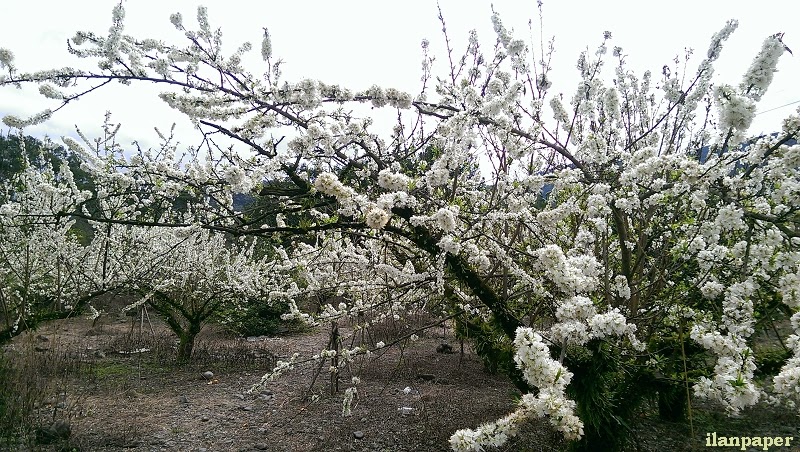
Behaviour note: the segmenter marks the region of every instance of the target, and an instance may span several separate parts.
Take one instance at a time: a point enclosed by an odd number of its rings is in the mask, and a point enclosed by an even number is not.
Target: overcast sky
[[[341,84],[357,90],[376,84],[417,94],[420,88],[421,39],[430,39],[432,53],[438,57],[433,72],[444,75],[446,56],[435,2],[430,0],[382,1],[202,1],[126,0],[126,33],[138,37],[152,37],[183,45],[183,37],[169,22],[170,13],[182,12],[186,26],[195,29],[197,4],[207,5],[212,28],[222,27],[224,47],[230,52],[247,40],[259,50],[263,26],[271,31],[274,56],[285,59],[284,80],[296,81],[306,77]],[[800,105],[781,106],[800,100],[800,31],[797,27],[800,3],[783,0],[741,1],[586,1],[544,0],[544,39],[555,36],[554,91],[572,94],[576,78],[575,62],[580,51],[588,47],[594,49],[601,41],[604,30],[613,32],[612,46],[622,46],[631,68],[640,73],[648,69],[659,75],[662,66],[688,47],[695,49],[694,68],[707,50],[710,36],[732,17],[740,20],[740,26],[728,42],[716,67],[716,82],[737,84],[766,36],[785,31],[784,43],[794,48],[796,56],[784,55],[775,81],[761,103],[752,133],[780,130],[780,120]],[[17,67],[24,71],[70,66],[95,70],[96,64],[78,60],[66,52],[66,41],[79,29],[105,35],[111,23],[112,1],[75,1],[31,0],[0,2],[0,46],[14,51]],[[76,125],[95,135],[107,109],[113,111],[113,119],[123,123],[121,141],[126,144],[135,139],[149,147],[158,141],[153,126],[167,129],[176,120],[182,143],[194,143],[189,123],[159,101],[153,88],[138,86],[106,89],[62,110],[46,124],[25,130],[32,135],[70,136]],[[439,0],[457,56],[465,49],[468,30],[475,28],[488,55],[494,42],[490,2],[449,0]],[[507,28],[513,28],[516,36],[529,42],[528,19],[533,19],[534,44],[538,47],[540,29],[536,2],[495,0],[494,5]],[[33,88],[21,90],[0,88],[0,114],[30,115],[52,105]],[[265,71],[255,50],[249,70],[257,74]],[[0,134],[9,130],[0,123]]]

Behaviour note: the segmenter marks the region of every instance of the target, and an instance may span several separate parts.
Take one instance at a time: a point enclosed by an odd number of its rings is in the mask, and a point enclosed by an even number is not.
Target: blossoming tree
[[[291,298],[304,291],[337,295],[340,302],[326,304],[321,312],[302,312],[295,303],[289,315],[310,322],[360,316],[366,309],[385,319],[419,308],[457,317],[461,328],[484,327],[475,339],[487,353],[506,351],[509,376],[524,393],[517,411],[502,419],[452,435],[454,450],[475,450],[505,442],[527,418],[544,416],[580,449],[615,449],[623,445],[625,421],[654,386],[666,406],[690,394],[712,398],[734,413],[763,399],[793,403],[800,397],[800,262],[798,229],[800,149],[796,144],[800,120],[794,113],[783,122],[777,135],[749,138],[746,130],[786,48],[780,35],[769,36],[739,85],[712,85],[713,65],[737,23],[731,20],[716,34],[695,72],[665,66],[660,77],[631,73],[619,46],[608,55],[609,32],[595,53],[583,52],[576,63],[581,79],[567,106],[551,91],[549,54],[533,57],[525,44],[511,35],[496,13],[492,18],[498,41],[488,54],[472,32],[463,58],[452,61],[443,76],[434,78],[426,40],[423,44],[423,88],[417,96],[376,86],[360,92],[314,80],[284,81],[267,32],[259,50],[269,70],[262,79],[243,69],[240,57],[253,46],[246,42],[230,57],[221,55],[221,32],[212,30],[204,8],[197,9],[198,30],[188,29],[179,13],[170,19],[188,42],[183,47],[123,34],[124,8],[118,4],[108,36],[79,31],[69,44],[71,54],[98,62],[97,70],[64,69],[25,74],[15,69],[10,51],[0,49],[1,85],[38,83],[42,94],[61,106],[112,81],[157,83],[165,89],[160,99],[193,121],[204,141],[181,155],[167,136],[159,149],[126,154],[116,147],[98,147],[92,152],[69,138],[64,143],[87,158],[99,182],[96,197],[117,208],[82,209],[83,199],[63,211],[103,223],[165,228],[194,228],[240,236],[303,237],[275,247],[302,284],[275,289],[275,296]],[[753,333],[775,321],[791,322],[783,366],[766,386],[754,381]],[[391,133],[383,134],[345,107],[355,102],[397,110],[398,121]],[[233,209],[233,193],[249,193],[270,201],[271,209],[249,216]],[[52,109],[28,119],[5,117],[6,125],[20,128],[50,118]],[[304,360],[295,355],[265,377],[263,384]],[[341,349],[340,365],[369,348]],[[613,60],[614,82],[606,83],[603,70]],[[153,206],[172,206],[182,196],[184,208],[159,210]],[[235,141],[240,147],[218,146],[218,138]],[[346,392],[345,415],[355,392]],[[323,350],[316,359],[333,356],[333,350]]]
[[[224,235],[197,228],[169,228],[130,226],[114,226],[115,234],[127,242],[135,244],[125,256],[119,256],[117,262],[130,269],[136,269],[136,273],[128,277],[121,285],[126,292],[141,295],[140,300],[124,308],[129,310],[145,304],[158,312],[179,339],[177,357],[180,362],[191,358],[196,338],[205,324],[223,311],[235,311],[241,309],[250,300],[268,298],[267,288],[280,288],[285,277],[276,267],[279,261],[256,257],[255,252],[256,241],[252,239],[247,243],[233,242]]]
[[[92,299],[114,289],[110,272],[103,271],[104,248],[100,239],[87,246],[82,243],[80,230],[75,227],[75,219],[57,215],[63,210],[85,200],[87,193],[78,188],[69,165],[64,162],[55,172],[50,162],[42,162],[41,167],[27,163],[26,140],[20,140],[24,169],[3,180],[0,211],[0,303],[4,325],[0,337],[4,341],[44,320],[68,316]],[[35,155],[37,150],[31,150],[31,155]]]

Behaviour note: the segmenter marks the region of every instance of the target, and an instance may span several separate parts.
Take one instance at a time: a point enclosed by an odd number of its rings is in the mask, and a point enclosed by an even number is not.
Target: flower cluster
[[[758,402],[762,392],[753,382],[753,374],[756,368],[753,354],[742,337],[736,334],[724,335],[712,329],[710,325],[697,324],[692,328],[691,337],[706,348],[718,355],[713,378],[701,377],[694,387],[694,391],[697,396],[717,400],[724,404],[727,410],[732,413],[737,413],[742,409]]]
[[[456,230],[456,220],[459,210],[457,206],[453,206],[439,209],[432,217],[437,227],[448,234]]]
[[[580,439],[583,435],[583,423],[574,413],[576,403],[565,396],[565,391],[573,375],[557,361],[551,358],[549,349],[540,335],[529,328],[519,327],[514,342],[516,350],[514,360],[523,373],[525,380],[539,390],[538,395],[524,394],[517,411],[497,421],[483,425],[476,430],[462,429],[453,434],[450,439],[451,448],[457,451],[482,451],[484,446],[500,446],[517,433],[520,423],[528,417],[549,417],[551,423],[569,440]]]
[[[558,288],[560,292],[570,295],[591,291],[597,286],[600,266],[593,256],[587,255],[572,256],[566,257],[558,245],[548,245],[535,251],[539,265],[546,275]]]
[[[369,211],[366,216],[365,219],[366,224],[371,228],[379,230],[381,229],[389,222],[390,216],[388,212],[382,209],[378,208],[374,208]]]
[[[756,112],[756,103],[751,99],[738,93],[735,89],[728,85],[721,85],[715,89],[714,93],[715,99],[719,109],[720,121],[720,127],[724,130],[734,129],[740,132],[744,132],[750,127]]]
[[[447,184],[450,178],[450,172],[445,168],[433,168],[425,174],[425,180],[428,186],[433,188],[442,185]]]
[[[353,387],[346,388],[342,404],[342,416],[350,416],[352,413],[353,402],[357,395],[357,389],[354,385]]]
[[[378,185],[381,187],[391,191],[404,191],[408,190],[410,179],[403,174],[391,172],[390,170],[384,169],[379,172],[378,177]]]
[[[755,101],[759,101],[765,93],[772,81],[774,74],[777,70],[777,64],[779,59],[786,49],[778,34],[768,37],[763,43],[761,51],[759,52],[745,74],[739,87],[742,92]]]

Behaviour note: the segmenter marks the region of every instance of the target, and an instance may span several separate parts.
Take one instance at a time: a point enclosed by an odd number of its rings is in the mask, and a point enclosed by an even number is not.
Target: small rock
[[[179,398],[180,403],[184,404],[188,404],[189,403],[188,399],[185,395],[181,395]]]
[[[269,447],[268,444],[264,443],[257,443],[253,446],[258,450],[268,450]]]
[[[235,394],[235,397],[239,399],[240,400],[244,400],[245,396],[242,394]]]
[[[253,407],[248,405],[247,406],[243,406],[242,405],[241,410],[245,411],[249,411],[248,412],[253,410]]]
[[[435,375],[431,374],[424,373],[422,374],[418,374],[416,378],[421,379],[425,381],[431,381],[435,379],[436,378]]]
[[[213,372],[209,371],[205,371],[202,375],[204,379],[209,380],[211,380],[213,377],[214,376]]]
[[[47,347],[37,345],[33,347],[36,352],[45,352],[49,350],[49,348]]]
[[[401,415],[405,416],[409,415],[413,412],[413,408],[409,407],[400,407],[399,409],[398,407],[398,411]]]
[[[209,417],[204,415],[205,416],[202,416],[200,420],[202,421],[200,422],[207,422],[211,419]]]
[[[365,436],[363,432],[363,431],[358,430],[360,431],[357,431],[353,432],[353,435],[355,439],[361,439]]]
[[[96,358],[102,359],[106,357],[106,354],[101,350],[97,350],[93,353]]]
[[[451,345],[446,343],[442,343],[438,345],[436,349],[437,353],[450,354],[454,353],[453,349]]]
[[[58,420],[45,427],[38,429],[37,433],[37,437],[40,443],[44,444],[48,444],[69,438],[71,434],[71,427],[68,421]]]
[[[136,399],[140,397],[141,395],[134,389],[129,389],[122,393],[122,395],[130,399]]]
[[[49,342],[49,338],[41,334],[36,336],[36,339],[41,342]]]

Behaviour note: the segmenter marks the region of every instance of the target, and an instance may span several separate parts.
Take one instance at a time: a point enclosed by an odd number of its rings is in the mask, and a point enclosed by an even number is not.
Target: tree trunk
[[[177,354],[177,360],[181,363],[188,362],[191,358],[196,338],[200,331],[201,327],[200,322],[196,323],[191,323],[187,329],[179,333],[179,342]]]
[[[659,416],[661,420],[673,422],[685,422],[687,415],[687,401],[685,389],[679,386],[671,385],[666,385],[658,390],[658,406]]]

